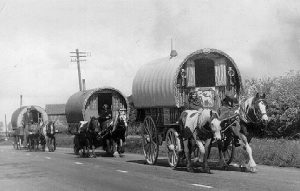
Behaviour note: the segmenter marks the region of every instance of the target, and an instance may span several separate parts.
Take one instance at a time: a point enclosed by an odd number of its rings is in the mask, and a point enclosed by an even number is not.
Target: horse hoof
[[[229,166],[227,165],[226,164],[223,168],[223,170],[228,171],[229,170]]]
[[[210,168],[206,167],[207,168],[203,168],[203,172],[205,173],[212,174],[210,170]]]
[[[258,170],[254,167],[250,167],[249,170],[249,172],[254,173],[258,172],[256,171]]]
[[[120,154],[118,152],[114,152],[113,155],[115,157],[116,157]]]
[[[221,164],[218,166],[217,167],[222,169],[226,171],[227,169],[228,171],[229,166],[226,164]]]
[[[194,169],[192,167],[188,167],[187,170],[189,172],[194,173]]]

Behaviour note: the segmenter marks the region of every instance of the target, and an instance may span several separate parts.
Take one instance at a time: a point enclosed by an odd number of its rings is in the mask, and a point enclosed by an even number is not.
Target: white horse
[[[120,109],[117,116],[116,116],[114,121],[113,123],[113,127],[111,135],[112,138],[114,143],[115,151],[113,155],[116,156],[117,156],[118,153],[121,157],[124,152],[124,145],[126,134],[128,127],[127,121],[126,110],[124,109]]]
[[[221,122],[218,118],[218,114],[209,109],[200,109],[198,110],[187,110],[183,111],[180,117],[179,121],[181,132],[183,138],[184,150],[187,161],[187,171],[193,172],[192,164],[191,159],[191,150],[188,145],[193,138],[195,140],[200,152],[203,156],[203,168],[204,172],[211,173],[207,161],[207,153],[209,144],[212,138],[219,140],[221,139]]]
[[[48,149],[49,152],[54,152],[56,148],[56,143],[55,136],[56,132],[55,127],[55,122],[50,121],[50,122],[46,123],[48,124],[43,125],[42,131],[44,136],[45,136],[46,142]]]

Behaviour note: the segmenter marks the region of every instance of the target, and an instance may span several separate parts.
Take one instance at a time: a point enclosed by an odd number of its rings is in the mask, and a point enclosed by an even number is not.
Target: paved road
[[[250,173],[240,172],[238,168],[231,167],[229,171],[224,171],[214,168],[212,170],[213,174],[195,173],[187,173],[185,169],[173,170],[169,168],[165,159],[160,159],[156,166],[144,165],[143,155],[127,154],[122,158],[117,158],[105,157],[103,152],[98,153],[98,158],[79,158],[72,154],[72,149],[59,148],[55,153],[41,152],[30,152],[23,150],[15,150],[10,146],[0,146],[0,190],[17,190],[24,191],[31,190],[103,190],[107,191],[112,190],[144,191],[149,190],[213,190],[279,190],[300,190],[300,169],[290,168],[279,168],[264,166],[259,166],[259,172],[254,174]]]

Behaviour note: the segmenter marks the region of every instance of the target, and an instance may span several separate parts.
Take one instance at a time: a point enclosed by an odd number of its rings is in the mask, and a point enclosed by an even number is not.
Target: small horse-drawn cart
[[[69,127],[69,132],[75,135],[74,140],[74,153],[78,154],[80,148],[79,141],[79,126],[81,121],[89,121],[93,118],[98,118],[101,112],[104,105],[108,106],[112,113],[112,117],[113,119],[117,116],[120,109],[126,109],[126,114],[128,119],[129,111],[129,106],[127,98],[118,90],[114,88],[108,87],[104,87],[102,88],[98,88],[84,91],[80,91],[72,95],[68,100],[66,106],[66,116]]]
[[[48,116],[44,109],[38,106],[23,106],[23,107],[16,109],[12,115],[11,122],[13,131],[14,141],[14,148],[17,149],[21,149],[21,146],[26,147],[27,145],[27,140],[24,140],[25,137],[38,137],[42,134],[40,124],[46,124],[48,121]],[[30,108],[29,114],[28,129],[25,129],[24,119],[24,115],[26,114],[28,108]],[[31,139],[29,139],[29,148],[32,149],[33,147],[33,143]],[[43,146],[44,148],[44,144],[43,142]],[[40,141],[39,139],[36,140]]]
[[[155,164],[157,160],[160,145],[165,141],[168,151],[168,162],[171,167],[176,167],[180,159],[179,152],[182,152],[182,139],[181,141],[179,126],[177,122],[181,113],[186,107],[190,93],[194,92],[201,101],[203,107],[218,110],[221,106],[222,100],[227,96],[239,98],[242,88],[242,82],[240,73],[233,59],[223,52],[215,49],[203,49],[186,55],[173,56],[157,60],[141,67],[138,71],[134,79],[132,89],[132,95],[135,108],[137,108],[137,120],[143,122],[142,135],[145,159],[148,164]],[[226,119],[229,126],[230,124],[230,118],[235,119],[234,115]]]

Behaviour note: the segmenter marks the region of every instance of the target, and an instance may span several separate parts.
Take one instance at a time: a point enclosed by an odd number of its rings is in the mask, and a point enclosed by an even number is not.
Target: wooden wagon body
[[[44,109],[39,106],[32,105],[30,106],[25,106],[21,107],[14,111],[11,118],[11,122],[12,126],[13,134],[15,138],[14,146],[16,146],[15,148],[19,149],[22,143],[23,145],[23,135],[28,132],[24,131],[24,123],[23,119],[28,107],[32,109],[30,111],[32,118],[32,125],[29,126],[29,130],[34,130],[38,123],[43,122],[45,125],[48,121],[48,116]]]
[[[66,114],[67,122],[69,126],[68,128],[71,133],[76,133],[78,130],[78,125],[80,121],[89,121],[91,117],[98,117],[104,104],[108,105],[112,112],[113,119],[118,113],[119,109],[124,108],[127,110],[127,116],[129,113],[129,106],[127,98],[122,92],[114,88],[110,87],[102,87],[104,88],[99,88],[83,91],[77,92],[71,96],[68,100],[66,104],[65,112]]]
[[[240,95],[243,90],[241,75],[233,59],[223,52],[215,49],[202,49],[191,53],[174,57],[168,57],[156,60],[142,66],[138,71],[134,79],[132,89],[132,97],[134,105],[137,110],[137,120],[143,122],[143,136],[144,152],[147,163],[151,164],[155,164],[158,154],[158,149],[164,140],[168,141],[173,136],[178,142],[178,124],[176,123],[181,113],[186,107],[188,103],[188,98],[191,92],[196,92],[202,103],[203,107],[217,110],[221,107],[221,102],[226,96],[231,96],[239,99]],[[145,144],[150,144],[149,148],[145,148]]]

